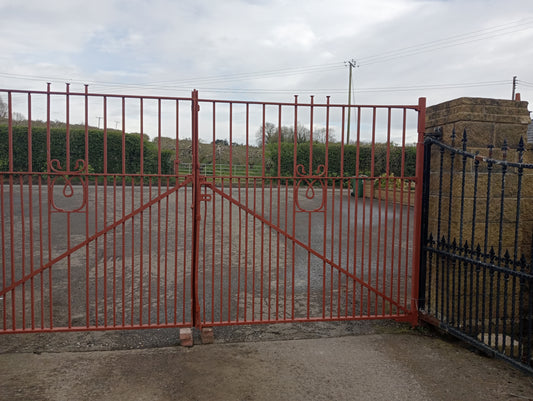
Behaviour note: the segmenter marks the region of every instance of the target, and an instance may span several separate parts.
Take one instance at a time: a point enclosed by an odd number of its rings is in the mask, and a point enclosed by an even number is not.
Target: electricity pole
[[[515,96],[517,81],[517,76],[514,76],[513,79],[512,95],[512,99],[510,100],[515,100]]]
[[[349,78],[348,99],[348,113],[347,134],[347,144],[351,143],[350,142],[350,131],[351,111],[351,101],[352,95],[351,97],[352,87],[352,71],[354,66],[355,68],[356,64],[356,60],[352,59],[346,62],[349,67]]]

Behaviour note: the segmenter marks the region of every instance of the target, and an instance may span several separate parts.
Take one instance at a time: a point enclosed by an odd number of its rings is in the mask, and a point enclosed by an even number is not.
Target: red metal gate
[[[421,148],[407,146],[420,138],[424,126],[425,100],[414,106],[350,106],[316,102],[268,103],[199,99],[195,90],[190,98],[131,96],[71,92],[68,84],[65,92],[0,90],[7,107],[6,117],[0,120],[0,222],[1,250],[0,333],[21,332],[175,327],[327,320],[391,318],[416,322],[416,307],[420,206]]]

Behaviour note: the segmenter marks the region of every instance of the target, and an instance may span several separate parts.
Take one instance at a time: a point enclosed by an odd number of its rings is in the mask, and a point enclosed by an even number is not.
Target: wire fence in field
[[[200,174],[211,176],[262,176],[262,165],[240,165],[232,164],[234,165],[224,164],[200,164]],[[179,163],[178,169],[180,175],[192,174],[193,170],[192,163]]]

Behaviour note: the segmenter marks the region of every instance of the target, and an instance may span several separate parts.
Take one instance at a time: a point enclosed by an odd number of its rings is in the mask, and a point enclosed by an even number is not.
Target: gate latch
[[[202,202],[202,201],[206,201],[208,202],[212,200],[212,195],[208,194],[201,194],[200,197],[199,201]]]

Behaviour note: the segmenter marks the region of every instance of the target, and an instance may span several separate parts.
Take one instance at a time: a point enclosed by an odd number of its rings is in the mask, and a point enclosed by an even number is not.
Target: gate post
[[[420,97],[418,105],[418,134],[416,158],[415,189],[414,227],[412,267],[411,284],[411,314],[410,321],[413,326],[418,325],[419,291],[420,259],[421,237],[421,233],[420,229],[422,221],[423,180],[424,160],[424,141],[426,110],[426,98]]]
[[[194,327],[200,327],[201,323],[200,314],[200,308],[198,288],[199,249],[200,225],[201,216],[200,211],[200,206],[201,188],[199,184],[200,179],[199,150],[198,115],[199,110],[198,95],[198,91],[193,89],[192,96],[191,110],[192,132],[192,146],[193,190],[193,203],[192,207],[193,219],[192,258],[192,278],[191,283],[192,307],[192,323]]]
[[[427,254],[425,248],[427,244],[428,228],[429,202],[429,189],[431,169],[431,148],[432,142],[429,140],[424,140],[424,152],[423,173],[422,188],[423,192],[422,199],[422,204],[420,232],[421,236],[419,254],[420,254],[419,275],[418,281],[419,285],[418,300],[418,310],[421,311],[425,310],[426,294]]]

